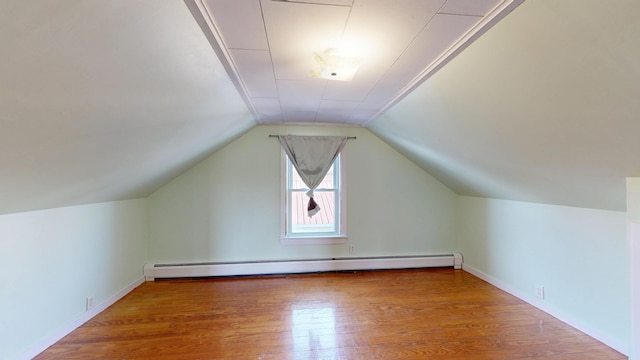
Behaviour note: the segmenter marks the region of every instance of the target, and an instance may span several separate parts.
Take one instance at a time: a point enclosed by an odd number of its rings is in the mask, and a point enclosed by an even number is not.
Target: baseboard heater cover
[[[442,267],[453,267],[457,269],[462,269],[462,256],[459,252],[450,254],[417,256],[374,257],[362,258],[335,258],[299,260],[252,261],[248,262],[223,262],[184,264],[146,264],[143,269],[146,282],[164,278],[181,278],[204,277],[276,274],[358,270]]]

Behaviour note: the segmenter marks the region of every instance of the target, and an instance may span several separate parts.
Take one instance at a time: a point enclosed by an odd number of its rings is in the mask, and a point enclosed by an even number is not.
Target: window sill
[[[336,235],[338,236],[315,237],[283,237],[279,240],[281,245],[321,245],[344,244],[348,241],[348,237],[344,235]]]

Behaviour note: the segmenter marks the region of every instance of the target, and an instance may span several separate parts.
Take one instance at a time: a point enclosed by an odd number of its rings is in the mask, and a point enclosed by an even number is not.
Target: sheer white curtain
[[[310,190],[306,193],[310,197],[307,209],[309,218],[315,215],[320,209],[313,197],[313,190],[320,184],[340,152],[344,147],[347,141],[348,137],[322,136],[299,136],[288,135],[284,136],[277,136],[285,152],[303,181]]]

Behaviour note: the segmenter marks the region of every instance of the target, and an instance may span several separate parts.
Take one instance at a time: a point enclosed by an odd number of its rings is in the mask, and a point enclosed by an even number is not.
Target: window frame
[[[338,212],[337,221],[339,221],[337,233],[328,235],[321,233],[312,233],[302,234],[289,232],[288,222],[290,218],[290,203],[288,195],[290,182],[290,177],[288,176],[287,167],[292,166],[284,150],[281,150],[281,226],[280,243],[283,245],[311,245],[334,244],[342,244],[346,243],[348,239],[346,221],[346,161],[345,150],[342,150],[339,156],[336,179],[338,183],[336,194],[338,198],[336,211]]]

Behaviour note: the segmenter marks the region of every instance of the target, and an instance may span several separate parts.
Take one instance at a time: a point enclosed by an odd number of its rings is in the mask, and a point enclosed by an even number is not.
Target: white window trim
[[[340,156],[340,167],[339,171],[340,185],[339,191],[340,221],[340,230],[338,235],[322,236],[287,236],[287,220],[288,216],[287,191],[287,156],[284,150],[281,150],[281,225],[280,245],[321,245],[344,244],[348,241],[347,230],[346,207],[346,161],[345,150],[343,149]]]

